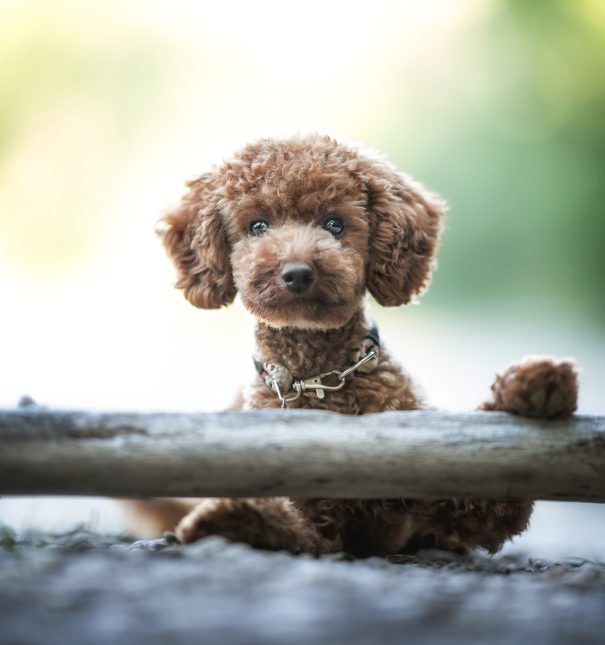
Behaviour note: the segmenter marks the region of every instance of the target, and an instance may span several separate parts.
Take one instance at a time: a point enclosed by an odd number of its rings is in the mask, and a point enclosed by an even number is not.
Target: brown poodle
[[[264,139],[245,147],[228,162],[192,181],[180,207],[164,219],[163,242],[178,271],[178,286],[195,307],[218,308],[231,303],[238,292],[246,308],[256,316],[257,375],[246,396],[245,408],[309,408],[353,414],[422,408],[424,404],[411,379],[389,355],[363,310],[366,290],[383,306],[405,305],[428,285],[442,225],[445,204],[409,177],[398,172],[387,162],[327,137],[311,136],[284,140]],[[456,549],[482,547],[495,553],[507,539],[526,529],[533,505],[530,501],[391,499],[386,500],[257,498],[253,499],[206,499],[190,510],[184,503],[156,502],[172,523],[188,511],[175,530],[180,541],[188,543],[214,533],[261,548],[310,553],[345,551],[358,556],[386,554],[431,546]],[[492,399],[481,408],[549,419],[567,417],[576,409],[577,379],[572,362],[535,359],[508,368],[492,385]]]

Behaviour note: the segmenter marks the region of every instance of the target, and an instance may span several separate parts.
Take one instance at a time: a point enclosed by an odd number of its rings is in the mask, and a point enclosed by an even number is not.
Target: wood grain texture
[[[281,496],[358,498],[446,497],[519,498],[605,502],[605,417],[576,416],[566,421],[538,421],[492,412],[457,414],[424,411],[383,413],[355,417],[315,411],[261,410],[246,412],[181,414],[163,413],[98,413],[38,410],[0,410],[0,494],[102,495],[135,497],[158,496]]]

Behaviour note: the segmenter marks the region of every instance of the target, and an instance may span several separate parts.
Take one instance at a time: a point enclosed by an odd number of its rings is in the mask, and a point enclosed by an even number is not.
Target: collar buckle
[[[325,399],[325,391],[339,391],[345,384],[345,379],[337,369],[314,377],[295,381],[294,386],[297,390],[299,387],[302,393],[309,390],[315,390],[315,393],[318,399]],[[339,381],[336,385],[329,385],[322,382],[322,379],[333,374],[338,377]]]

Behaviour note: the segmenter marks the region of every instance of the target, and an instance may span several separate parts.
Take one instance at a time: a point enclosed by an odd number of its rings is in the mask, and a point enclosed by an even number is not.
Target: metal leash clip
[[[281,408],[283,409],[287,408],[288,403],[297,399],[301,396],[301,390],[295,388],[296,392],[292,395],[288,396],[284,396],[281,391],[277,378],[273,377],[271,380],[271,384],[276,393],[281,404]]]
[[[334,370],[312,377],[305,379],[297,379],[292,384],[293,394],[284,396],[281,391],[277,378],[272,378],[271,383],[281,403],[281,409],[286,408],[288,403],[297,399],[305,392],[314,390],[318,399],[325,399],[325,391],[337,391],[343,388],[346,382],[347,377],[365,363],[373,359],[376,355],[375,350],[371,350],[368,354],[353,365],[342,371]],[[321,381],[325,378],[334,374],[339,382],[335,385],[329,385]]]

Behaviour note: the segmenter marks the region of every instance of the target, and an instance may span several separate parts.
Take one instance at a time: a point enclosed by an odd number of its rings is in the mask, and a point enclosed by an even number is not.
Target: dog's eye
[[[264,220],[260,219],[254,221],[250,223],[249,230],[250,234],[254,236],[258,236],[264,234],[268,230],[269,226],[268,222]]]
[[[336,236],[340,235],[344,229],[344,224],[343,220],[339,217],[331,216],[324,221],[323,228],[331,233]]]

